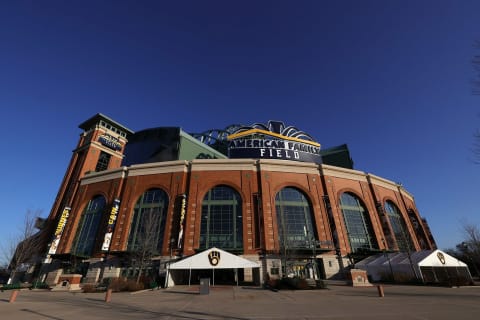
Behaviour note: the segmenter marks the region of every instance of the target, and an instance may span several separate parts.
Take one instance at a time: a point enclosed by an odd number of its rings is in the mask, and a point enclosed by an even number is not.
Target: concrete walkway
[[[20,291],[15,302],[9,303],[10,291],[0,292],[0,318],[12,320],[21,319],[52,319],[56,320],[81,319],[232,319],[240,320],[253,319],[385,319],[393,320],[426,319],[438,320],[447,319],[480,319],[480,287],[466,287],[454,288],[388,285],[384,287],[384,297],[379,297],[376,287],[353,288],[348,286],[330,285],[328,289],[320,290],[296,291],[284,290],[276,292],[250,287],[211,287],[209,295],[199,295],[198,286],[179,287],[134,293],[113,293],[109,303],[105,303],[105,293],[82,293],[39,291],[32,290]]]

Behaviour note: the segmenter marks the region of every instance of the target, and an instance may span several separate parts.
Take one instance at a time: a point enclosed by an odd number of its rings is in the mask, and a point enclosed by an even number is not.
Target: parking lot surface
[[[23,290],[19,292],[14,302],[9,302],[11,291],[0,292],[0,318],[12,320],[17,319],[52,319],[56,320],[77,319],[232,319],[240,320],[255,319],[387,319],[391,320],[426,319],[456,319],[480,319],[480,287],[435,287],[388,285],[383,286],[384,297],[380,297],[377,287],[353,287],[341,285],[329,285],[328,289],[316,290],[283,290],[276,292],[254,287],[235,287],[227,286],[211,287],[208,294],[199,294],[199,286],[182,286],[157,290],[148,290],[135,293],[121,292],[112,294],[109,302],[105,301],[106,293],[58,292],[37,290]]]

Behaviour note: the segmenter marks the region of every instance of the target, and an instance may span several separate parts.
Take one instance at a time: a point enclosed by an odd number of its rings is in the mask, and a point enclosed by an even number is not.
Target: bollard
[[[16,302],[15,301],[16,299],[19,291],[17,290],[13,290],[10,297],[9,302],[10,303]]]
[[[377,288],[379,297],[384,297],[384,294],[383,285],[377,285]]]
[[[111,301],[112,289],[108,289],[106,292],[105,298],[105,302],[108,303]]]

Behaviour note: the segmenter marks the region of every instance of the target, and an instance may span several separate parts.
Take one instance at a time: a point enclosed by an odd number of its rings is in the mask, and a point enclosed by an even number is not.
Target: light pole
[[[311,237],[310,241],[313,246],[312,250],[313,252],[313,269],[314,274],[313,276],[314,280],[320,279],[319,278],[319,272],[317,263],[316,259],[316,248],[319,243],[319,241],[314,238],[316,237]]]
[[[382,238],[383,249],[383,253],[385,257],[386,257],[388,262],[391,275],[392,282],[395,282],[394,274],[391,263],[388,253],[386,251],[386,244],[385,239]]]
[[[312,261],[313,273],[313,279],[315,280],[319,277],[319,273],[317,264],[316,259],[316,250],[317,246],[320,242],[316,239],[313,233],[309,229],[305,224],[304,229],[304,234],[306,239],[306,243],[312,250],[313,257]]]
[[[288,229],[286,230],[288,227],[285,222],[284,214],[283,210],[283,206],[280,206],[280,216],[281,232],[281,236],[279,233],[279,237],[281,237],[280,246],[282,261],[282,278],[283,278],[287,277],[288,273],[287,272],[288,250],[288,238],[287,240],[288,233]]]
[[[170,252],[170,260],[172,260],[173,252],[173,246],[175,242],[175,238],[172,237],[170,240],[169,246]]]
[[[402,236],[404,241],[406,245],[407,253],[407,257],[415,278],[415,281],[419,282],[419,277],[417,273],[416,269],[413,263],[411,255],[411,238],[406,235],[404,228],[402,228]]]

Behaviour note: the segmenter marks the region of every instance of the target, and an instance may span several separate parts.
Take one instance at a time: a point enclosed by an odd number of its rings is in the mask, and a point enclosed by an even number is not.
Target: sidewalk
[[[113,293],[110,303],[105,303],[105,293],[76,293],[27,290],[19,292],[16,301],[12,303],[8,302],[11,292],[7,291],[0,293],[0,314],[2,318],[11,320],[22,319],[107,319],[112,318],[116,320],[129,319],[232,319],[240,320],[253,319],[388,319],[396,320],[421,319],[433,319],[437,320],[448,319],[478,319],[480,312],[480,287],[464,287],[456,288],[384,285],[384,298],[379,297],[376,287],[353,288],[348,286],[330,285],[328,289],[299,291],[282,290],[277,292],[251,287],[211,287],[209,295],[199,295],[198,286],[177,286],[169,289],[149,290],[136,293]]]

